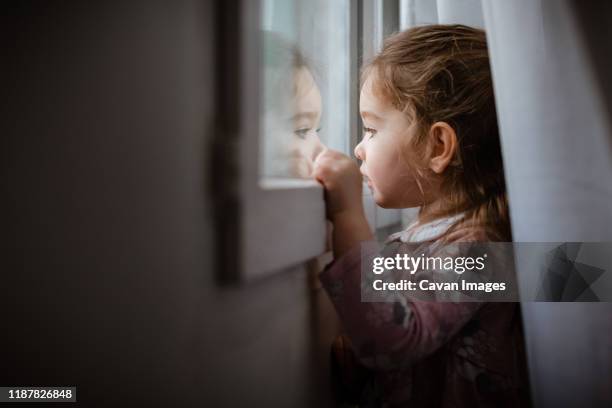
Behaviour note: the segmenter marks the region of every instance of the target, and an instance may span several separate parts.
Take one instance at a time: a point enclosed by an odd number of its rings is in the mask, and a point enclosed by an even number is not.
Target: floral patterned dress
[[[361,302],[361,261],[364,251],[379,253],[378,243],[372,242],[356,246],[328,265],[320,275],[320,279],[334,304],[347,334],[341,342],[340,375],[361,381],[352,402],[362,406],[463,407],[517,407],[530,406],[530,402],[520,307],[519,303],[449,302],[422,301],[411,299],[409,294],[393,302]],[[491,240],[482,229],[474,228],[453,229],[452,234],[446,231],[458,218],[454,217],[419,226],[413,225],[406,230],[390,236],[383,251],[388,255],[388,248],[396,248],[403,243],[447,241],[454,242]],[[354,359],[346,357],[347,350]],[[338,343],[335,348],[337,358]]]

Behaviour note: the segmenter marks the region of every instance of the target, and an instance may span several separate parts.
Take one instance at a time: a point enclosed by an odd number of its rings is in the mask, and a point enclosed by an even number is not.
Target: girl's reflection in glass
[[[264,32],[265,73],[264,88],[263,144],[263,176],[295,177],[306,178],[311,176],[315,158],[325,148],[319,137],[322,108],[321,93],[312,73],[298,49],[290,45],[276,33]]]

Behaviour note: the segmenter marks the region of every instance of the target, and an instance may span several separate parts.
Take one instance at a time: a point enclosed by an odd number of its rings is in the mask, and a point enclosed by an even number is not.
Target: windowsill
[[[279,189],[306,188],[312,187],[321,188],[323,187],[316,180],[308,179],[291,178],[273,177],[267,177],[259,180],[259,185],[262,189],[271,190]]]

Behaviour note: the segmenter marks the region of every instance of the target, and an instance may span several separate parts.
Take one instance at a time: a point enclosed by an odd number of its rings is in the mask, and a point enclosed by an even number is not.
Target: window
[[[317,0],[306,2],[294,0],[264,0],[261,4],[261,20],[263,87],[261,94],[260,175],[264,180],[274,177],[310,177],[313,159],[325,146],[348,153],[349,116],[350,84],[349,68],[350,48],[350,5],[348,0],[327,1]]]
[[[219,124],[213,151],[219,182],[213,183],[217,232],[220,277],[224,280],[250,280],[308,260],[324,252],[326,231],[324,194],[321,185],[309,178],[313,159],[318,149],[325,146],[348,153],[351,149],[349,135],[357,132],[356,105],[358,90],[356,8],[358,3],[347,0],[330,2],[323,0],[308,2],[280,0],[249,1],[245,0],[219,4],[218,57],[220,64],[217,98],[224,101],[218,109]]]

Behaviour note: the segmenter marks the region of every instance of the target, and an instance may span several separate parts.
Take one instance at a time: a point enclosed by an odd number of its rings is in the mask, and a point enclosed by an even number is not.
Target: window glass
[[[262,5],[261,27],[262,31],[262,90],[260,142],[260,177],[278,177],[307,178],[311,176],[313,160],[322,149],[327,147],[348,153],[350,120],[349,115],[349,9],[349,0],[329,1],[263,0]]]

